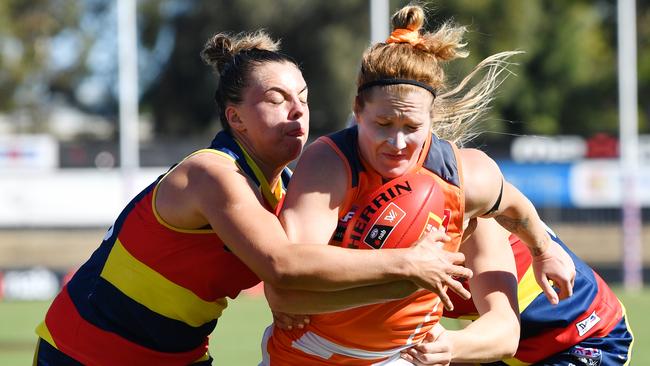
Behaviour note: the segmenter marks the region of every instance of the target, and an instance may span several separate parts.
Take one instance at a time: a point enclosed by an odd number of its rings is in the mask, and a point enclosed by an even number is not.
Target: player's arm
[[[565,298],[572,295],[573,282],[575,278],[575,266],[572,260],[565,252],[557,251],[554,246],[549,245],[551,240],[542,221],[532,203],[516,188],[505,180],[495,162],[481,151],[473,149],[461,149],[460,153],[463,167],[466,201],[466,216],[471,217],[493,217],[502,226],[509,231],[517,235],[525,242],[534,258],[534,268],[536,278],[551,303],[558,303],[558,295],[550,285],[549,279],[560,288],[559,299]]]
[[[270,307],[273,311],[294,314],[313,314],[345,310],[345,309],[403,298],[421,289],[411,281],[395,281],[386,283],[335,291],[317,291],[286,289],[279,288],[268,283],[264,283],[265,294]],[[433,240],[441,241],[449,239],[445,233],[434,231],[428,235]],[[386,249],[390,251],[395,249]]]
[[[301,157],[290,184],[280,216],[281,221],[291,242],[308,243],[324,246],[329,243],[338,222],[339,212],[345,198],[349,176],[344,162],[328,144],[322,141],[317,141],[308,147]],[[463,267],[452,265],[452,263],[462,263],[462,254],[447,252],[432,244],[441,239],[428,236],[409,249],[395,249],[388,252],[381,250],[360,250],[373,257],[398,257],[404,255],[403,251],[419,253],[426,264],[419,266],[419,274],[411,278],[416,284],[440,294],[446,306],[451,306],[444,291],[444,285],[448,286],[465,298],[469,296],[460,283],[450,276],[459,271],[462,277],[470,276],[470,271]],[[365,271],[377,278],[382,273],[372,273],[371,263],[350,262],[347,256],[339,256],[333,269],[340,272],[349,271],[350,276],[359,277],[359,266],[363,266]],[[384,283],[368,278],[363,285],[370,285]],[[359,250],[344,249],[344,253],[359,252]],[[384,271],[379,265],[375,270]]]
[[[379,303],[391,300],[400,299],[410,295],[420,288],[411,281],[396,281],[388,283],[366,286],[336,291],[316,291],[285,289],[275,287],[265,282],[264,287],[266,297],[270,307],[273,311],[291,314],[314,314],[338,311],[364,305]]]
[[[390,255],[376,251],[356,251],[322,245],[300,244],[290,244],[282,226],[274,215],[263,208],[259,201],[257,190],[237,168],[232,161],[217,155],[205,153],[196,155],[179,165],[179,207],[178,212],[187,217],[203,217],[233,253],[263,280],[275,286],[285,288],[334,290],[404,279],[418,279],[430,274],[426,271],[433,260],[441,260],[421,249],[413,248]],[[446,263],[446,269],[462,274],[469,270]]]
[[[515,260],[508,239],[509,233],[498,225],[493,219],[478,219],[477,227],[473,236],[460,246],[466,257],[466,264],[475,271],[476,276],[469,280],[470,288],[473,295],[473,301],[480,315],[479,319],[473,322],[464,329],[456,331],[449,331],[449,337],[453,345],[452,352],[452,360],[458,362],[490,362],[512,357],[518,348],[520,328],[519,310],[517,296],[517,280]]]
[[[491,219],[479,219],[474,235],[461,245],[461,250],[466,254],[466,265],[474,270],[474,277],[469,280],[473,301],[480,315],[478,319],[464,329],[445,332],[443,337],[429,337],[428,341],[414,347],[406,354],[424,364],[437,359],[435,354],[445,349],[451,351],[452,362],[492,362],[513,356],[517,349],[520,331],[519,312],[517,298],[517,282],[515,261],[508,240],[508,232]],[[447,341],[446,345],[436,344]]]

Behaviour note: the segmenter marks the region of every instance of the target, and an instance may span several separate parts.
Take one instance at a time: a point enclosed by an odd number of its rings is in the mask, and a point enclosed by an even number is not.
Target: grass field
[[[214,365],[257,365],[261,357],[259,344],[263,330],[272,321],[264,299],[243,296],[230,302],[211,339],[211,351],[215,359]],[[0,366],[29,365],[31,361],[35,339],[34,328],[41,320],[48,306],[46,302],[0,302]],[[629,295],[617,289],[617,292],[627,308],[629,321],[634,331],[635,339],[632,365],[650,365],[650,318],[643,311],[650,309],[650,288],[646,288],[640,295]]]

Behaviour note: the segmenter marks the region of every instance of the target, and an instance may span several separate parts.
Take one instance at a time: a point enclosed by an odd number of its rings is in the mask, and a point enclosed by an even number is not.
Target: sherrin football
[[[446,228],[449,215],[445,215],[445,200],[442,190],[433,177],[425,173],[416,172],[407,174],[389,181],[367,196],[359,199],[352,205],[356,210],[345,231],[342,242],[345,247],[365,249],[402,248],[409,247],[413,244],[424,234],[434,229]]]

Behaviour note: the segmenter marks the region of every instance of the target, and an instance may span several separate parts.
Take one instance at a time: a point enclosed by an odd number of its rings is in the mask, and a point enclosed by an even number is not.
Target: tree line
[[[138,29],[141,112],[151,116],[156,136],[212,135],[218,127],[213,99],[216,81],[209,68],[202,64],[199,54],[205,41],[217,31],[237,32],[264,28],[275,37],[282,39],[282,49],[300,63],[309,86],[312,137],[343,127],[350,113],[359,59],[369,40],[369,0],[338,0],[318,1],[284,0],[267,1],[245,0],[228,1],[138,0]],[[458,80],[484,57],[503,50],[520,50],[526,52],[514,58],[513,74],[502,86],[483,127],[495,138],[505,134],[574,134],[590,136],[600,131],[617,135],[618,123],[616,0],[456,0],[423,2],[430,13],[427,28],[432,30],[449,18],[468,27],[469,58],[449,63],[449,81]],[[117,121],[117,53],[115,0],[31,0],[5,0],[0,6],[0,114],[26,110],[36,121],[47,121],[44,105],[60,100],[88,113],[101,115]],[[650,0],[637,0],[639,108],[640,131],[648,134],[650,115]],[[391,11],[403,6],[406,1],[390,1]],[[35,129],[44,128],[45,122],[35,124]]]

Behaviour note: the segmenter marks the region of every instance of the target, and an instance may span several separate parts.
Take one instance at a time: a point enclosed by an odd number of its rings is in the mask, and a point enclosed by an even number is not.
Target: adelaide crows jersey
[[[603,338],[620,322],[624,315],[624,309],[617,297],[598,274],[583,261],[568,249],[568,247],[548,228],[549,236],[570,255],[576,267],[576,275],[572,296],[553,305],[548,301],[534,277],[532,266],[532,257],[524,242],[515,235],[510,235],[510,243],[516,262],[518,282],[518,299],[521,322],[521,333],[519,346],[514,358],[502,361],[509,365],[528,365],[543,360],[588,338]],[[479,315],[471,299],[466,301],[450,291],[449,295],[454,305],[454,310],[444,313],[444,317],[459,318],[472,320],[477,319]]]
[[[194,230],[181,229],[168,224],[158,215],[154,204],[159,184],[165,175],[161,175],[158,179],[140,193],[127,205],[106,234],[100,246],[64,287],[51,306],[44,321],[37,329],[37,334],[56,349],[85,364],[100,365],[172,365],[189,364],[207,357],[208,336],[213,330],[220,315],[227,305],[226,297],[234,298],[242,290],[257,284],[261,280],[231,252],[210,227]],[[270,187],[264,176],[247,153],[228,132],[220,132],[208,148],[193,153],[214,153],[232,160],[260,189],[268,209],[272,210],[281,198],[290,175],[288,169],[283,172],[281,182],[275,187]]]

